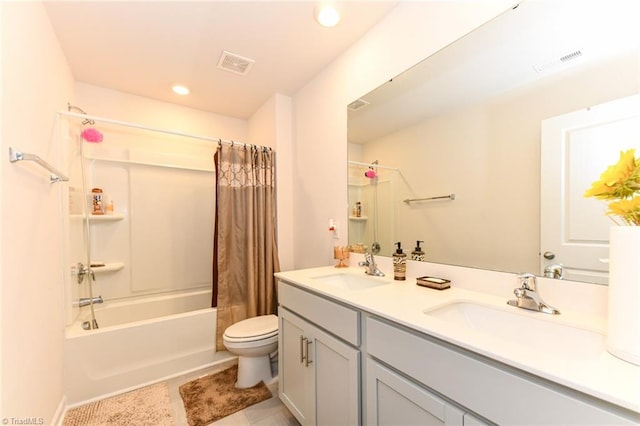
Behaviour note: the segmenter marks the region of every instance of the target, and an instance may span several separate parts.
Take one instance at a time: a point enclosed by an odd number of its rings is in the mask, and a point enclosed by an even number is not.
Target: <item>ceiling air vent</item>
[[[354,101],[348,105],[348,109],[351,111],[356,111],[370,104],[369,102],[363,99],[356,99],[358,100]]]
[[[582,52],[579,50],[577,50],[560,58],[560,61],[564,63],[582,56]]]
[[[225,51],[224,50],[218,62],[217,67],[221,69],[241,75],[247,75],[255,62],[254,60],[244,57]]]
[[[583,56],[583,52],[580,50],[576,50],[572,52],[562,56],[547,63],[534,66],[535,71],[539,73],[548,72],[555,70],[563,66],[567,66],[571,62]]]

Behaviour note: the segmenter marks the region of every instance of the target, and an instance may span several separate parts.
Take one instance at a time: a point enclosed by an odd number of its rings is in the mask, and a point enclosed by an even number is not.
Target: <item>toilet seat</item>
[[[272,338],[278,335],[278,317],[274,315],[264,315],[250,318],[237,322],[226,329],[223,336],[223,339],[229,342],[239,342],[258,341]]]

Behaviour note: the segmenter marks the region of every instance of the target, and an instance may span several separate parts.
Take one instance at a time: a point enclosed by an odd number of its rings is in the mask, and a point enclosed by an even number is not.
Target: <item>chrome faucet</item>
[[[544,270],[544,276],[550,278],[559,279],[563,279],[564,277],[564,270],[562,265],[558,264],[552,264],[547,266],[546,266]]]
[[[80,298],[79,301],[79,307],[82,307],[87,306],[91,304],[99,304],[103,303],[103,299],[101,295],[96,297],[90,298]]]
[[[558,310],[546,304],[539,295],[536,289],[536,277],[532,274],[528,273],[524,273],[517,276],[520,286],[514,290],[515,300],[506,301],[509,305],[550,314],[561,314]]]
[[[368,252],[364,252],[365,262],[359,262],[359,266],[366,266],[367,268],[365,271],[366,274],[374,276],[383,277],[386,275],[383,272],[379,270],[375,261],[373,254]]]

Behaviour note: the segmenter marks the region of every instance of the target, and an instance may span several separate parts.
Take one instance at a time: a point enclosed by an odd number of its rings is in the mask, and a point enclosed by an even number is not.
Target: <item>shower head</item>
[[[85,115],[88,115],[84,110],[76,106],[72,105],[68,102],[68,111],[75,111]],[[95,125],[95,121],[91,119],[87,118],[82,121],[82,125]]]
[[[373,166],[379,164],[378,160],[376,160],[371,163],[371,166],[369,166],[369,170],[367,170],[364,174],[366,178],[373,179],[377,176],[377,173]]]

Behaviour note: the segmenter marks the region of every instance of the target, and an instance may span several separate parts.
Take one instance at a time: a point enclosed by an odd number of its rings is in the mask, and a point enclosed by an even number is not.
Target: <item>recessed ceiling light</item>
[[[317,22],[321,25],[325,27],[333,27],[338,23],[340,19],[340,15],[337,9],[333,5],[327,4],[323,4],[315,7],[315,18]]]
[[[187,87],[180,85],[174,85],[172,88],[172,89],[176,94],[183,95],[187,95],[191,92],[190,91]]]

